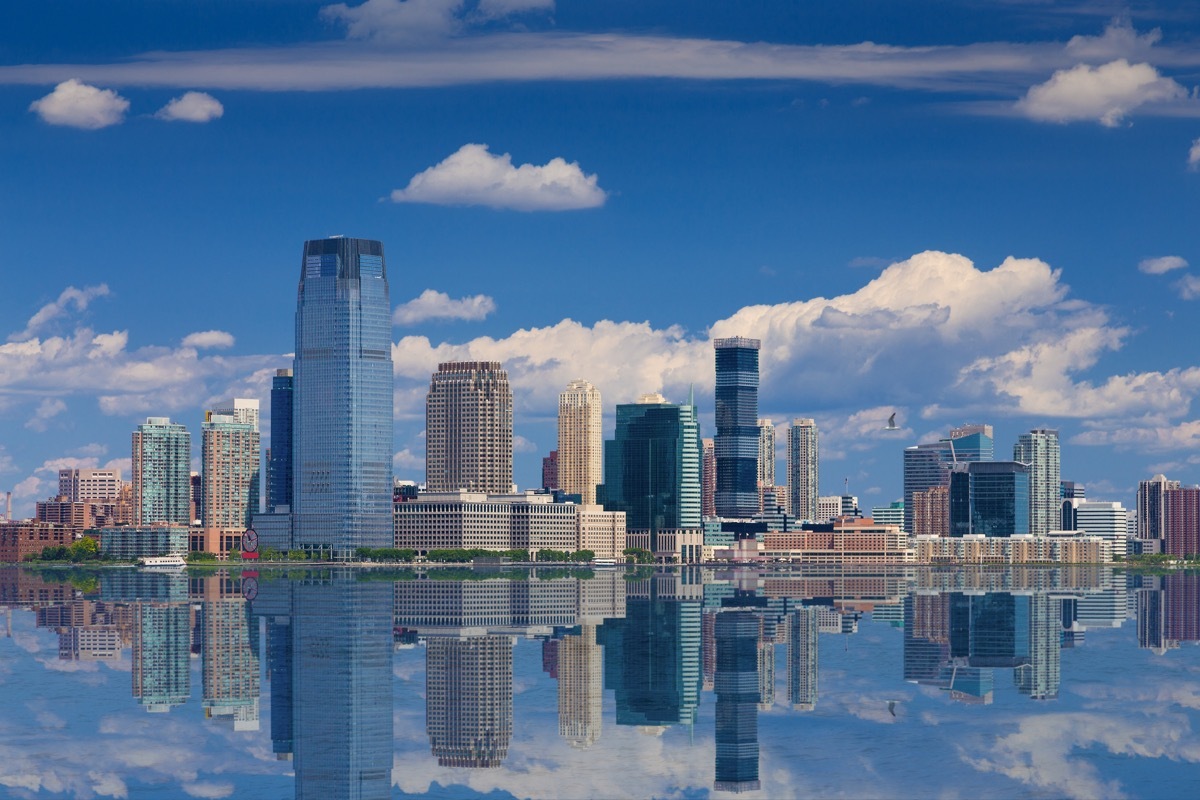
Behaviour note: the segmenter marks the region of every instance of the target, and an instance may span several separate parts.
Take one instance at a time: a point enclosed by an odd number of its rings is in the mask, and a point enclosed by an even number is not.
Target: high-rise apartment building
[[[438,371],[433,374],[426,402],[426,486],[429,491],[452,491],[461,489],[494,493],[509,493],[513,487],[513,400],[507,374],[499,362],[448,362],[439,364]]]
[[[716,517],[715,503],[716,473],[715,446],[712,438],[702,438],[701,443],[701,494],[702,516],[707,517]]]
[[[259,501],[259,471],[260,435],[255,423],[237,421],[238,417],[209,411],[202,426],[202,503],[200,516],[204,527],[204,551],[225,556],[232,550],[239,548],[242,535],[251,523],[251,515],[257,513]]]
[[[818,515],[818,456],[819,452],[818,431],[814,418],[799,418],[793,420],[788,432],[787,449],[787,481],[789,492],[791,513],[797,520],[815,520]]]
[[[760,340],[743,337],[714,339],[716,373],[715,402],[716,434],[714,438],[716,465],[716,482],[715,505],[718,517],[749,518],[760,511],[757,490],[759,445],[758,414],[759,360]]]
[[[586,380],[578,379],[570,382],[565,390],[559,396],[558,421],[558,485],[566,494],[579,494],[583,504],[595,504],[597,487],[603,480],[602,404],[600,391]]]
[[[1167,479],[1164,475],[1160,474],[1149,480],[1139,482],[1136,505],[1137,515],[1137,539],[1142,540],[1160,540],[1164,538],[1166,491],[1180,488],[1180,482]]]
[[[552,450],[542,461],[542,488],[546,490],[556,490],[560,488],[559,483],[559,462],[557,450]]]
[[[309,241],[304,244],[297,303],[294,376],[292,525],[295,547],[337,559],[353,558],[358,547],[389,547],[392,540],[393,387],[389,290],[382,243],[373,240],[339,237]]]
[[[117,500],[120,496],[122,483],[120,470],[108,469],[71,468],[58,470],[58,495],[70,502],[82,502],[88,500]]]
[[[775,453],[776,445],[775,427],[771,419],[759,419],[758,424],[758,486],[774,486],[776,481],[775,469],[776,463]]]
[[[1183,487],[1165,490],[1163,537],[1162,552],[1178,556],[1194,556],[1200,554],[1200,487]]]
[[[1030,487],[1030,512],[1029,533],[1039,537],[1058,527],[1061,515],[1060,496],[1060,450],[1058,430],[1039,428],[1020,435],[1013,451],[1013,460],[1029,465]]]
[[[217,405],[211,410],[211,414],[232,417],[235,422],[251,425],[255,431],[259,431],[260,405],[258,399],[240,398],[233,398],[221,404]]]
[[[293,416],[294,378],[292,369],[278,369],[272,380],[270,418],[270,447],[268,461],[267,504],[268,510],[291,506],[293,483]]]
[[[912,526],[906,532],[913,536],[949,536],[950,524],[949,486],[932,486],[925,490],[912,492]],[[903,509],[900,517],[903,519]]]
[[[146,422],[138,425],[132,436],[132,476],[135,525],[146,525],[163,522],[189,525],[192,520],[190,509],[190,472],[191,444],[190,433],[184,425],[171,422],[167,417],[148,417]]]
[[[601,501],[608,511],[625,511],[627,531],[650,531],[653,551],[658,553],[657,536],[658,531],[674,529],[699,529],[701,524],[699,436],[695,405],[691,404],[671,404],[657,393],[640,396],[638,403],[617,405],[615,437],[605,445],[605,478]]]

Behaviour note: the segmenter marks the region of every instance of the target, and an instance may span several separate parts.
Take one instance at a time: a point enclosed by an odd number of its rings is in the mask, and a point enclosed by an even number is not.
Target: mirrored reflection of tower
[[[185,603],[140,602],[135,603],[132,651],[132,681],[133,697],[150,712],[167,712],[172,707],[184,704],[190,695],[190,666],[189,662],[190,640],[189,609]]]
[[[386,583],[355,580],[357,576],[336,571],[323,580],[293,585],[291,624],[293,635],[293,731],[296,798],[367,800],[382,800],[391,796],[392,739],[392,586]]]
[[[818,630],[817,607],[801,607],[791,613],[788,620],[789,632],[787,659],[788,669],[787,673],[789,702],[795,710],[809,711],[814,709],[818,698]]]
[[[1053,699],[1057,697],[1061,680],[1061,601],[1043,593],[1038,593],[1028,598],[1029,604],[1029,656],[1027,664],[1020,665],[1015,671],[1014,677],[1019,691],[1035,700]]]
[[[768,637],[764,624],[764,620],[760,615],[759,620],[759,640],[757,650],[757,667],[759,690],[758,708],[762,711],[770,710],[774,703],[775,695],[775,663],[774,630]]]
[[[227,720],[236,731],[259,730],[259,626],[256,620],[250,620],[246,603],[240,592],[240,581],[228,581],[220,576],[203,579],[204,597],[202,604],[202,701],[206,717]]]
[[[498,768],[506,757],[512,734],[513,706],[513,638],[501,635],[463,637],[428,636],[426,643],[426,676],[427,728],[432,752],[441,767]]]
[[[600,738],[602,727],[603,652],[596,640],[596,625],[583,624],[578,634],[568,634],[561,639],[558,650],[558,710],[559,734],[576,747],[588,748]]]
[[[761,623],[757,615],[748,611],[724,611],[715,616],[716,655],[715,692],[717,697],[715,731],[715,790],[734,793],[760,789],[759,773],[758,704],[760,698],[758,661]]]

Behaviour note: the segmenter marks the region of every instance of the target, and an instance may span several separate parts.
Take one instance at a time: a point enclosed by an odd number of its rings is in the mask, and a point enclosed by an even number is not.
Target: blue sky
[[[1200,12],[1187,3],[899,2],[783,3],[388,0],[342,4],[286,2],[69,2],[9,4],[0,57],[0,230],[10,243],[0,278],[0,491],[13,490],[18,515],[52,492],[58,466],[128,464],[130,430],[147,415],[168,415],[198,431],[204,407],[235,394],[266,399],[272,372],[289,364],[299,253],[303,240],[341,233],[384,241],[396,314],[396,476],[423,477],[423,393],[439,359],[501,359],[515,384],[518,483],[537,484],[541,456],[554,447],[556,394],[578,376],[600,386],[610,427],[613,405],[654,389],[680,401],[694,383],[707,435],[712,435],[712,336],[740,334],[764,339],[761,413],[777,422],[813,416],[822,430],[821,493],[850,488],[867,507],[900,497],[900,450],[967,422],[993,423],[1001,458],[1020,432],[1042,425],[1063,431],[1063,477],[1087,484],[1089,497],[1132,503],[1137,481],[1160,471],[1187,483],[1200,482],[1200,424],[1191,405],[1200,384],[1194,348],[1200,264],[1193,231],[1200,188]],[[893,409],[901,430],[880,431]]]

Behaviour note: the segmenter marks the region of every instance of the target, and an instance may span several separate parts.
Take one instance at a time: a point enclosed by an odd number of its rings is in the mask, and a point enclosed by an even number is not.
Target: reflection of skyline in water
[[[529,699],[514,692],[514,647],[537,646],[540,680],[554,680],[551,732],[583,758],[606,747],[606,723],[663,738],[672,732],[713,748],[709,775],[691,779],[720,793],[767,789],[766,760],[775,745],[762,720],[828,719],[844,702],[818,690],[821,637],[838,637],[836,651],[862,634],[858,618],[877,611],[869,632],[897,627],[899,661],[873,667],[888,696],[902,698],[904,682],[926,686],[955,703],[1001,706],[998,695],[1055,703],[1089,651],[1087,634],[1126,627],[1131,642],[1166,659],[1184,643],[1200,641],[1200,574],[1125,577],[1106,570],[912,570],[896,573],[779,574],[685,571],[600,572],[589,580],[567,576],[516,580],[459,570],[427,579],[405,572],[395,581],[362,569],[306,573],[303,581],[263,579],[249,602],[238,579],[224,574],[200,577],[122,570],[99,575],[96,586],[82,592],[33,572],[0,569],[0,605],[35,610],[36,625],[56,631],[61,662],[128,663],[132,702],[167,719],[194,709],[236,736],[261,736],[271,758],[294,759],[296,797],[388,798],[414,753],[397,762],[391,710],[394,660],[419,658],[424,666],[424,761],[434,769],[515,770],[531,756],[513,715]],[[869,713],[903,717],[905,707],[879,701]],[[1069,670],[1063,648],[1079,651]],[[442,786],[460,781],[446,771]]]

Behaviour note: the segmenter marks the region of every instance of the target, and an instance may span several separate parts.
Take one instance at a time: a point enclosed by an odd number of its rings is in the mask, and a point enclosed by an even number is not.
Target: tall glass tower
[[[759,513],[758,484],[759,435],[758,422],[759,353],[761,340],[742,337],[714,339],[716,376],[715,395],[716,434],[714,438],[716,462],[715,511],[720,517],[747,518]]]
[[[172,523],[190,524],[193,518],[189,508],[191,483],[190,476],[191,443],[190,434],[185,426],[163,417],[148,417],[145,423],[138,425],[132,437],[132,475],[135,524]]]
[[[1029,532],[1036,536],[1043,536],[1058,525],[1060,516],[1059,494],[1061,490],[1060,469],[1060,451],[1058,431],[1053,429],[1039,428],[1020,435],[1013,449],[1013,460],[1028,464],[1030,468]]]
[[[392,497],[393,389],[389,292],[382,243],[372,240],[336,237],[305,242],[297,300],[293,409],[293,541],[298,548],[340,560],[350,559],[358,547],[386,547],[392,544]]]
[[[291,507],[293,483],[292,444],[293,402],[294,378],[292,369],[278,369],[272,381],[270,416],[270,453],[268,469],[267,504],[269,510],[281,506]]]

